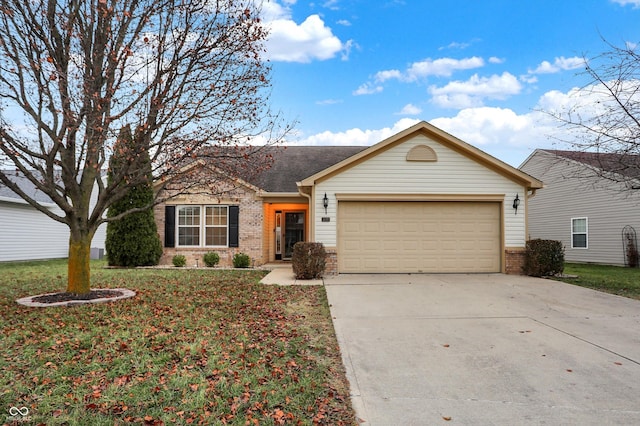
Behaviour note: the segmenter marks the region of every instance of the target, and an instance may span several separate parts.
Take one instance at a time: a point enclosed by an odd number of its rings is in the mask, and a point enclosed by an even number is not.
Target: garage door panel
[[[340,202],[338,208],[338,258],[340,272],[500,272],[501,237],[500,232],[500,203],[442,202]]]

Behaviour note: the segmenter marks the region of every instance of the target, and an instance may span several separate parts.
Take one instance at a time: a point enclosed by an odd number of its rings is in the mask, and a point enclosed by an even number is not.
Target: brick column
[[[338,274],[337,255],[337,248],[329,248],[325,247],[326,255],[326,262],[325,267],[324,276],[334,276]]]
[[[523,269],[525,258],[525,248],[505,248],[505,273],[512,275],[523,275]]]

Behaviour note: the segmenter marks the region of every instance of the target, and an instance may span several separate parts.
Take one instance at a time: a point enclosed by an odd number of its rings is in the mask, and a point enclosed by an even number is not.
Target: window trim
[[[229,248],[230,238],[230,205],[222,204],[185,204],[183,205],[176,205],[175,224],[175,248]],[[186,227],[191,228],[196,227],[191,225],[180,225],[179,221],[181,208],[198,207],[199,209],[199,223],[198,227],[199,245],[181,245],[179,235],[180,229]],[[220,225],[206,225],[206,212],[208,207],[224,207],[226,210],[226,226]],[[206,230],[209,228],[222,228],[226,228],[226,245],[206,245]]]
[[[576,218],[571,218],[570,222],[571,240],[571,248],[574,249],[584,249],[582,250],[588,249],[589,245],[589,238],[588,233],[589,235],[588,217],[574,217]],[[574,220],[585,220],[585,232],[574,232]],[[585,247],[575,246],[574,244],[574,235],[585,235]]]

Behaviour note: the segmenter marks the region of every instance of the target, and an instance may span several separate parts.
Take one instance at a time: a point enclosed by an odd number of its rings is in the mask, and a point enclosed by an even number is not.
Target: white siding
[[[14,261],[64,258],[68,257],[69,237],[69,231],[67,226],[54,220],[20,200],[14,201],[0,201],[0,261]],[[106,224],[102,224],[97,230],[92,241],[91,247],[105,250]],[[51,207],[51,211],[61,214],[61,210],[56,207]]]
[[[26,204],[0,201],[0,261],[29,260],[57,258],[66,258],[68,254],[69,233],[66,225],[57,222]]]
[[[475,161],[422,135],[416,136],[315,185],[315,240],[329,246],[337,246],[336,238],[337,202],[335,194],[417,194],[494,195],[499,194],[503,196],[504,217],[505,247],[525,247],[525,196],[523,186],[518,184]],[[409,150],[418,145],[429,145],[436,153],[438,162],[407,162],[406,157]],[[517,193],[522,201],[517,215],[513,212],[512,203]],[[321,201],[326,192],[330,201],[326,215]],[[319,218],[329,216],[330,222],[322,222]]]
[[[604,189],[591,178],[576,178],[583,166],[559,160],[555,155],[542,151],[537,151],[520,167],[523,171],[545,182],[545,188],[538,190],[536,196],[529,200],[529,234],[531,238],[553,239],[562,241],[565,247],[565,260],[572,262],[585,262],[624,265],[623,245],[621,232],[624,225],[632,225],[640,234],[640,199],[628,193]],[[588,217],[588,249],[571,249],[571,218]]]

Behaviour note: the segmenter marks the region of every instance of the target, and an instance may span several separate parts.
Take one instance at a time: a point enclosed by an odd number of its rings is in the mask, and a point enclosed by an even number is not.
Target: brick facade
[[[506,248],[505,251],[505,273],[512,275],[523,275],[523,270],[525,255],[525,248]]]
[[[245,186],[239,185],[232,186],[227,184],[226,188],[219,188],[220,195],[209,196],[201,193],[181,195],[155,207],[154,212],[160,238],[163,244],[163,254],[160,260],[160,265],[171,265],[173,256],[177,254],[185,255],[187,259],[187,266],[204,266],[203,257],[205,253],[213,251],[220,256],[219,267],[233,267],[232,260],[234,255],[241,252],[250,256],[253,266],[259,266],[265,263],[263,245],[263,203],[254,190]],[[227,247],[177,247],[177,240],[176,247],[164,247],[165,237],[165,205],[198,205],[202,206],[221,205],[234,205],[239,206],[239,247],[235,248]]]

